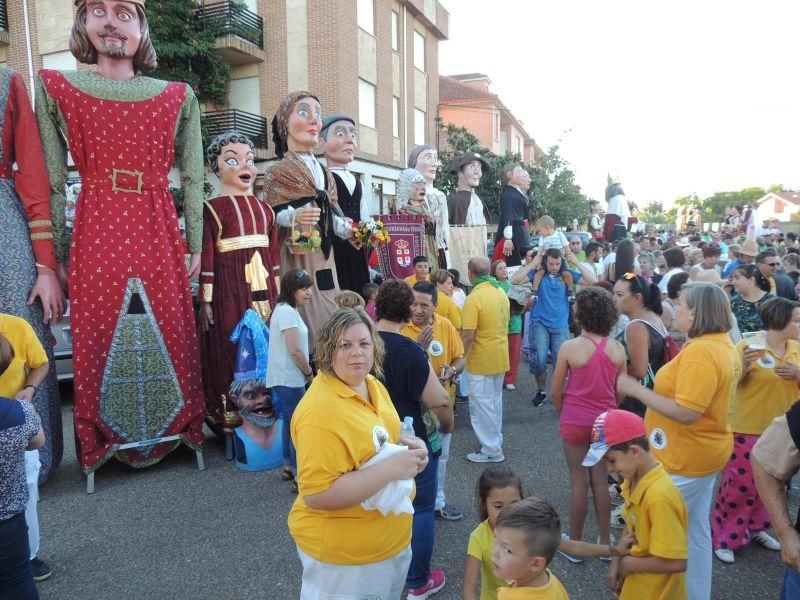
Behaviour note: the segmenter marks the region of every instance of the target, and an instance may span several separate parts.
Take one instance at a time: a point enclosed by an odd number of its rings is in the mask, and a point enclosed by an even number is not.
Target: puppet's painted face
[[[277,419],[277,413],[273,404],[270,391],[264,387],[258,386],[254,386],[252,382],[248,382],[243,387],[239,395],[234,400],[240,411],[242,417],[251,423],[259,427],[272,427],[275,423]]]
[[[117,0],[88,0],[85,26],[92,44],[100,55],[118,59],[132,59],[138,50],[140,45],[142,36],[141,29],[142,25],[134,3]]]
[[[463,166],[460,170],[458,176],[460,186],[475,188],[479,185],[482,174],[482,166],[480,161],[476,160]]]
[[[426,181],[427,182],[432,183],[436,176],[437,170],[440,165],[438,154],[436,150],[431,149],[421,152],[417,158],[416,164],[412,166],[422,174]]]
[[[252,193],[252,188],[257,172],[254,162],[254,155],[251,147],[244,143],[232,143],[224,146],[217,160],[218,175],[223,187],[223,195],[248,195]]]
[[[313,151],[319,142],[319,135],[322,125],[322,118],[321,107],[318,101],[311,97],[305,97],[297,101],[289,118],[287,126],[287,144],[290,150],[305,152]]]
[[[322,141],[323,151],[328,161],[338,164],[348,164],[354,159],[357,148],[357,127],[347,120],[341,120],[333,123],[327,130],[327,138]]]

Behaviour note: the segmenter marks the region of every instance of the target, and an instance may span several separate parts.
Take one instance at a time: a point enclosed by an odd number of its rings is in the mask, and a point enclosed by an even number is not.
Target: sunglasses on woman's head
[[[297,279],[301,279],[309,276],[309,273],[304,269],[300,269],[295,271],[295,278]]]

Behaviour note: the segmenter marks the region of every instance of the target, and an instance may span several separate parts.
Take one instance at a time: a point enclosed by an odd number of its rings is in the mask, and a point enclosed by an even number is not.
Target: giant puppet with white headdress
[[[79,62],[98,65],[96,70],[63,71],[41,70],[37,78],[36,112],[48,170],[56,256],[63,281],[68,279],[73,339],[76,449],[83,471],[90,474],[112,456],[138,468],[155,463],[182,441],[197,449],[203,444],[203,403],[198,345],[188,278],[199,273],[202,241],[203,154],[198,101],[189,85],[142,76],[156,67],[157,58],[149,36],[144,0],[76,0],[77,11],[70,38],[70,49]],[[82,180],[70,248],[64,226],[66,163],[68,149]],[[183,241],[168,174],[174,165],[180,168],[187,241]],[[185,255],[187,242],[191,259],[188,268]]]

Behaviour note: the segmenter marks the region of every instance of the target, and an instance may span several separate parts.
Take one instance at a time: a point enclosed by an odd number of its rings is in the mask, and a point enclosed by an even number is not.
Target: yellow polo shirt
[[[755,361],[750,365],[744,378],[739,386],[734,400],[731,421],[732,432],[756,435],[760,435],[776,416],[785,414],[791,406],[800,396],[800,388],[797,381],[783,379],[776,374],[773,368],[764,368]],[[800,343],[788,339],[785,353],[782,359],[767,351],[777,365],[793,364],[800,365]],[[743,341],[736,348],[742,354],[747,343]]]
[[[621,491],[625,502],[622,513],[629,530],[636,539],[629,554],[638,557],[654,556],[666,559],[688,559],[688,514],[685,502],[679,490],[662,466],[658,465],[644,476],[631,492],[629,480],[622,482]],[[669,600],[686,599],[687,593],[685,573],[670,574],[634,573],[624,579],[620,600]]]
[[[7,369],[0,377],[0,397],[13,398],[25,385],[27,377],[26,367],[32,369],[42,366],[48,362],[46,353],[30,324],[22,318],[6,314],[0,314],[0,332],[9,342],[15,351],[15,357]]]
[[[297,453],[299,494],[289,514],[288,525],[295,542],[304,552],[322,562],[343,565],[354,565],[378,562],[394,556],[410,545],[413,515],[406,513],[383,516],[378,510],[365,510],[360,503],[349,508],[333,511],[309,509],[303,497],[324,492],[340,477],[357,469],[376,454],[383,440],[396,442],[400,433],[400,420],[385,387],[371,375],[367,377],[370,403],[333,375],[321,372],[315,379],[298,405],[291,422],[291,434]]]
[[[742,371],[740,358],[727,333],[702,335],[686,343],[677,357],[662,367],[656,375],[654,392],[673,399],[680,405],[701,413],[701,417],[691,425],[682,424],[658,413],[650,408],[646,411],[645,422],[653,454],[669,474],[690,477],[702,477],[720,471],[730,458],[733,440],[729,423],[729,411]]]
[[[416,274],[413,274],[403,279],[407,283],[413,288],[414,285],[419,281],[417,278]],[[429,281],[429,277],[425,277],[424,281]]]
[[[499,588],[497,595],[498,600],[569,600],[569,597],[564,587],[555,575],[548,569],[545,570],[549,577],[548,581],[544,586],[536,587],[515,587],[513,581],[506,587]]]
[[[453,301],[451,297],[441,292],[437,294],[438,301],[437,299],[436,315],[437,314],[449,320],[458,331],[462,328],[462,309]]]
[[[450,321],[434,313],[433,318],[433,340],[426,351],[437,378],[441,373],[441,366],[449,365],[455,360],[464,356],[464,347],[460,335]],[[423,328],[410,322],[400,330],[403,335],[416,341]]]
[[[510,367],[508,352],[508,325],[510,317],[510,306],[508,298],[502,289],[494,286],[486,280],[473,288],[465,303],[462,315],[462,330],[475,330],[474,338],[466,358],[466,366],[469,373],[483,375],[494,375],[508,371]]]
[[[506,581],[496,576],[494,572],[492,553],[495,540],[495,536],[487,518],[476,527],[470,535],[467,554],[479,560],[481,564],[481,591],[480,600],[497,600],[497,589],[506,586]]]

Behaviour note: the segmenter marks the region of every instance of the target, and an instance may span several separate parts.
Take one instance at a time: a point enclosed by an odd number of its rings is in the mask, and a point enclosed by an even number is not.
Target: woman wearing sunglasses
[[[655,375],[663,364],[664,340],[668,333],[661,319],[662,312],[661,293],[657,285],[647,282],[643,277],[629,272],[616,281],[613,295],[617,310],[630,319],[620,341],[625,345],[628,357],[627,373],[640,381],[647,387],[652,389]],[[645,407],[638,399],[626,397],[619,407],[644,417]]]
[[[286,481],[292,481],[293,492],[297,493],[297,485],[295,481],[296,454],[290,433],[291,420],[295,409],[305,392],[305,385],[311,382],[313,375],[309,362],[309,344],[308,329],[297,308],[306,305],[311,301],[313,282],[308,272],[302,269],[292,269],[285,273],[281,280],[280,293],[270,321],[270,334],[266,386],[272,389],[272,397],[283,418],[283,451],[284,465],[281,477]]]

